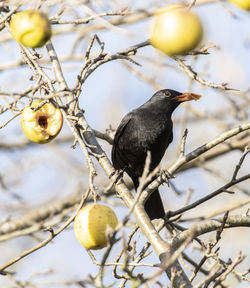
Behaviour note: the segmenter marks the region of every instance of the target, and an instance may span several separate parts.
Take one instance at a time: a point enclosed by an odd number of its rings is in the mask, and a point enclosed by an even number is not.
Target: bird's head
[[[183,93],[174,90],[168,89],[158,90],[154,95],[153,94],[152,101],[154,97],[154,101],[158,99],[159,99],[162,104],[165,102],[172,112],[177,106],[183,102],[195,100],[197,100],[201,98],[201,95],[187,92]]]

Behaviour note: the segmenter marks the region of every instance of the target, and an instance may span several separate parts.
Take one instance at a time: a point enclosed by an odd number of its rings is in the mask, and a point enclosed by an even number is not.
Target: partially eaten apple
[[[42,99],[34,102],[29,106],[25,108],[22,112],[21,119],[21,123],[22,129],[25,135],[32,141],[41,144],[48,143],[58,135],[62,127],[63,121],[63,117],[60,109],[55,107],[52,103],[47,103],[43,105],[42,104]],[[40,104],[42,107],[39,108]]]
[[[76,237],[81,244],[86,248],[95,250],[105,248],[108,244],[108,238],[107,236],[109,229],[113,229],[117,226],[118,222],[115,212],[109,207],[101,204],[91,204],[84,207],[80,210],[75,218],[74,225],[74,230]]]

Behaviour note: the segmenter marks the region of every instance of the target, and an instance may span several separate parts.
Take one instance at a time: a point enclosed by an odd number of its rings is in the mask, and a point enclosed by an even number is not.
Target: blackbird
[[[193,100],[197,100],[202,96],[192,93],[182,93],[169,89],[165,89],[157,92],[145,103],[138,108],[133,110],[123,118],[115,134],[112,150],[112,161],[115,169],[122,170],[126,172],[132,179],[134,184],[135,189],[137,189],[139,185],[139,179],[143,173],[145,162],[147,155],[147,151],[150,151],[151,155],[150,171],[153,171],[159,164],[167,148],[173,139],[173,124],[171,118],[173,112],[178,106],[182,102]],[[155,190],[146,201],[144,208],[151,220],[157,218],[162,218],[165,214],[163,204],[158,190]]]

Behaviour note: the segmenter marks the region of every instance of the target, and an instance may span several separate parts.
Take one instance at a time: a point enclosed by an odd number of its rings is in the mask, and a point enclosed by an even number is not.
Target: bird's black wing
[[[120,151],[119,141],[123,134],[127,126],[131,119],[128,114],[122,120],[119,126],[116,131],[115,138],[114,136],[112,151],[112,156],[111,154],[113,164],[116,169],[123,169],[127,165],[126,161],[123,161],[122,151]]]
[[[142,172],[137,169],[138,163],[138,159],[142,158],[143,154],[141,155],[142,151],[138,150],[137,140],[136,135],[136,131],[134,114],[133,112],[126,115],[122,120],[116,132],[113,144],[112,153],[112,161],[115,168],[125,170],[130,176],[133,180],[141,175]]]

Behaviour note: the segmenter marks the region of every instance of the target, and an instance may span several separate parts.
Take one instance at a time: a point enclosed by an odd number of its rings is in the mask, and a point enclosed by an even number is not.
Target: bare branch
[[[76,211],[73,216],[72,216],[59,228],[54,232],[52,228],[50,228],[50,227],[46,230],[50,232],[50,234],[47,238],[37,245],[30,249],[22,253],[18,256],[14,258],[7,263],[1,266],[0,269],[0,273],[3,273],[4,270],[10,266],[16,263],[25,257],[38,250],[45,246],[54,238],[58,235],[65,229],[69,226],[74,219],[76,215],[81,208],[88,196],[88,193],[85,193],[84,197],[82,197],[82,199]]]

